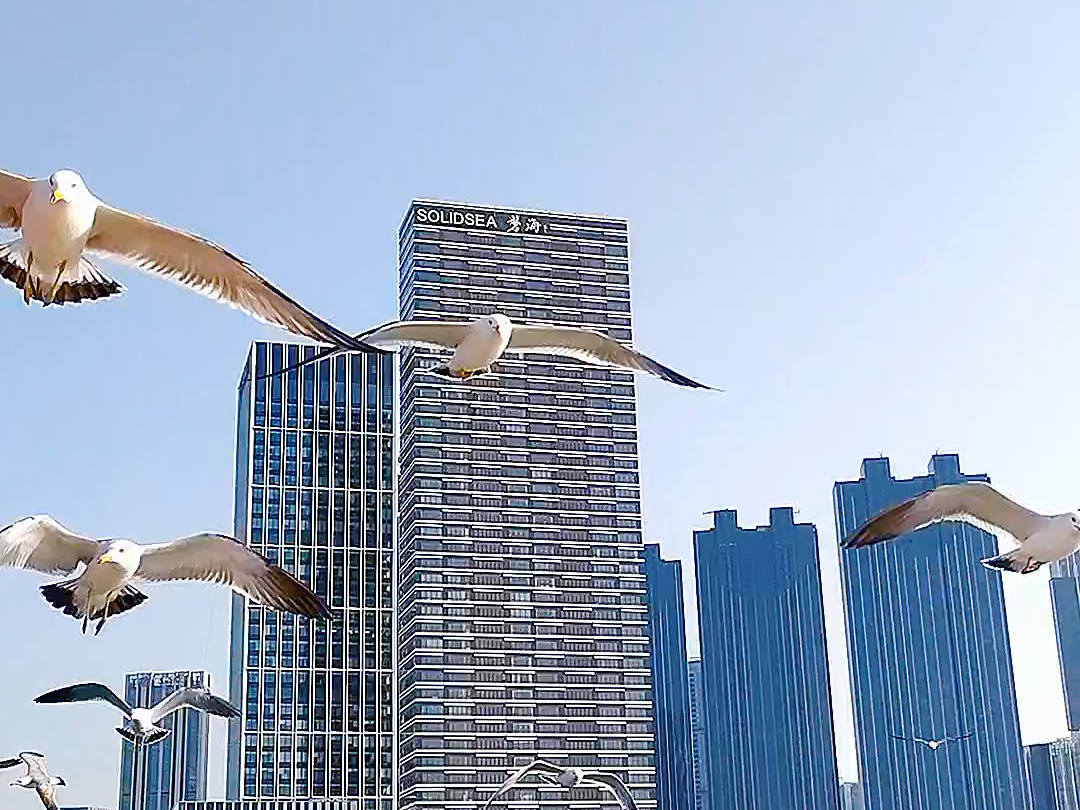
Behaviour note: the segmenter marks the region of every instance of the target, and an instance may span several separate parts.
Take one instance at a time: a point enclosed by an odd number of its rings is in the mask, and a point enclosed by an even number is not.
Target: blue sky
[[[1079,508],[1077,403],[1080,181],[1076,4],[910,2],[903,4],[534,3],[260,4],[224,0],[183,4],[21,3],[6,6],[4,169],[34,175],[73,166],[101,198],[225,242],[300,300],[350,332],[395,316],[396,229],[410,199],[418,196],[620,215],[630,219],[636,343],[663,361],[728,391],[717,396],[644,380],[639,387],[646,534],[670,555],[689,559],[691,530],[709,525],[704,509],[738,508],[743,526],[767,521],[768,506],[789,504],[820,527],[842,774],[855,776],[831,512],[831,482],[856,477],[863,456],[890,455],[896,475],[920,474],[934,451],[958,451],[967,472],[986,472],[1009,494],[1047,512]],[[0,522],[43,510],[85,533],[158,541],[195,530],[230,528],[236,382],[248,341],[276,334],[252,320],[166,283],[119,268],[128,293],[118,300],[70,308],[25,308],[12,286],[0,287],[1,401]],[[152,601],[92,639],[41,600],[33,574],[6,571],[0,577],[7,661],[0,691],[0,750],[42,748],[69,783],[64,802],[115,806],[120,737],[107,707],[36,707],[29,701],[46,689],[85,677],[118,685],[127,670],[209,667],[224,690],[228,599],[203,586],[152,588]],[[1006,579],[1024,741],[1045,741],[1065,732],[1045,577]],[[11,807],[33,807],[30,793],[6,797]],[[222,795],[221,769],[214,764],[210,795]]]

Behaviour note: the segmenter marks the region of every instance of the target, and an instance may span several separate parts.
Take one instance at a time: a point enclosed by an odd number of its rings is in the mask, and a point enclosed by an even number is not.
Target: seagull
[[[566,356],[591,364],[647,373],[681,386],[717,390],[696,381],[596,331],[576,327],[537,325],[515,325],[504,315],[496,313],[471,321],[399,321],[387,323],[356,337],[379,350],[408,345],[455,351],[449,362],[424,370],[442,377],[463,380],[490,373],[494,362],[505,353],[533,353]],[[269,376],[285,372],[335,353],[337,349],[329,349],[291,366],[262,375]]]
[[[913,742],[925,745],[933,751],[935,751],[941,746],[947,743],[966,739],[974,735],[972,731],[968,733],[956,736],[932,740],[929,740],[918,737],[909,738],[891,734],[889,736],[897,740]]]
[[[119,709],[132,723],[132,728],[117,727],[116,732],[137,746],[141,744],[150,745],[163,739],[172,732],[156,725],[169,715],[183,708],[193,708],[210,714],[228,718],[241,717],[241,711],[222,698],[214,695],[206,688],[180,688],[150,708],[133,708],[106,686],[98,683],[82,683],[53,690],[36,698],[34,703],[45,704],[72,703],[94,701],[105,701]]]
[[[302,336],[348,350],[372,350],[310,312],[258,274],[249,264],[224,248],[201,237],[106,204],[89,191],[79,173],[63,169],[45,178],[31,178],[0,171],[0,228],[19,229],[21,238],[0,246],[0,275],[22,290],[25,304],[36,298],[44,305],[74,303],[120,294],[125,288],[92,264],[87,254],[123,261],[239,309],[264,322]]]
[[[51,605],[82,621],[83,634],[90,620],[98,620],[95,636],[110,617],[136,607],[148,598],[131,584],[131,580],[156,581],[193,580],[221,584],[271,608],[310,617],[331,618],[328,608],[311,590],[281,568],[269,562],[230,536],[205,532],[161,544],[143,546],[124,539],[97,540],[76,534],[46,514],[23,518],[0,531],[0,566],[29,569],[52,575],[70,575],[81,563],[84,567],[78,576],[41,587],[42,594]]]
[[[623,810],[637,810],[637,806],[625,785],[616,776],[602,772],[577,768],[565,768],[540,760],[535,761],[521,768],[507,779],[489,799],[482,810],[487,809],[501,796],[518,785],[523,778],[531,773],[536,773],[541,780],[551,784],[557,784],[568,789],[579,787],[591,787],[605,790],[614,796]]]
[[[37,793],[43,805],[50,810],[58,810],[56,799],[56,786],[67,786],[65,780],[58,776],[50,776],[47,770],[45,755],[35,752],[23,751],[16,757],[0,761],[0,769],[9,769],[23,763],[26,767],[27,771],[25,775],[10,783],[10,787],[20,787],[34,789]]]
[[[965,521],[989,531],[1002,530],[1021,543],[1018,549],[980,561],[988,567],[1025,574],[1033,572],[1043,565],[1068,556],[1080,547],[1080,519],[1073,513],[1042,515],[1017,504],[987,484],[981,482],[944,485],[905,501],[886,510],[863,525],[842,543],[843,548],[858,548],[889,540],[941,521]]]

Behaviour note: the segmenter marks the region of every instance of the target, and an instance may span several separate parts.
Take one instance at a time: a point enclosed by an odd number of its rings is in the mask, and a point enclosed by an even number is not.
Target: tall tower
[[[1050,583],[1052,606],[1061,676],[1063,686],[1068,727],[1072,731],[1080,731],[1080,568],[1074,555],[1050,564]]]
[[[1018,810],[1030,807],[1020,735],[1001,574],[980,565],[980,559],[998,554],[996,537],[966,523],[950,522],[932,526],[889,542],[840,552],[860,776],[866,810],[891,810],[895,807]],[[957,455],[934,455],[927,475],[904,480],[893,478],[887,458],[863,460],[861,479],[834,485],[837,537],[844,538],[883,509],[943,484],[989,480],[987,476],[962,473]],[[911,738],[936,739],[969,734],[966,739],[952,741],[933,750]]]
[[[651,660],[656,732],[657,797],[659,810],[690,810],[694,805],[693,761],[690,718],[691,714],[685,633],[681,563],[677,560],[668,561],[661,559],[659,545],[649,543],[645,548],[645,564],[651,649]]]
[[[735,809],[784,808],[791,810],[836,810],[839,803],[839,781],[836,761],[817,534],[813,524],[795,523],[792,508],[773,508],[768,525],[748,530],[738,527],[736,511],[716,511],[712,528],[694,533],[708,771],[710,807]]]
[[[159,725],[172,732],[160,742],[148,747],[136,758],[131,743],[122,740],[118,808],[122,810],[172,810],[177,802],[202,800],[206,798],[208,774],[209,715],[190,709],[183,709],[165,718]],[[210,689],[210,673],[203,671],[131,673],[126,676],[124,698],[129,705],[136,708],[149,708],[179,689],[191,687]],[[132,796],[133,786],[141,793],[141,797]],[[140,774],[134,773],[138,758]]]
[[[233,597],[229,694],[244,716],[230,722],[226,792],[229,799],[299,799],[363,801],[363,810],[393,810],[397,787],[394,759],[396,740],[394,613],[396,550],[395,493],[395,373],[393,355],[353,353],[334,356],[270,378],[263,376],[312,356],[316,347],[276,342],[256,342],[252,347],[239,384],[235,536],[309,585],[331,607],[333,622],[297,617],[260,606],[239,595]]]
[[[641,528],[634,378],[629,374],[554,356],[509,357],[496,363],[495,374],[463,382],[443,379],[423,372],[446,356],[418,348],[401,356],[401,602],[400,671],[402,808],[431,810],[479,808],[511,771],[535,758],[608,770],[626,781],[642,809],[655,807],[653,725]],[[583,326],[627,342],[632,338],[626,221],[611,218],[414,201],[399,230],[400,316],[411,319],[471,319],[498,311],[517,321]],[[532,784],[511,794],[511,799],[562,809],[569,799],[563,788]],[[598,808],[611,797],[584,788],[573,793],[574,808]]]
[[[708,743],[705,735],[703,699],[701,694],[702,684],[702,668],[700,658],[688,661],[688,676],[690,704],[690,728],[692,743],[692,751],[694,794],[694,810],[703,810],[708,804],[708,782],[706,770],[707,766],[706,752]]]

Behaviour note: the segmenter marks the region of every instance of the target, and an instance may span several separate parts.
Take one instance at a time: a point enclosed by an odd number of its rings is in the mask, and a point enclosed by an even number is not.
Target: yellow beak
[[[58,189],[53,191],[50,200],[50,204],[54,204],[60,201],[65,201],[63,194],[63,192]]]
[[[111,563],[115,561],[110,555],[106,554],[98,557],[98,564]]]

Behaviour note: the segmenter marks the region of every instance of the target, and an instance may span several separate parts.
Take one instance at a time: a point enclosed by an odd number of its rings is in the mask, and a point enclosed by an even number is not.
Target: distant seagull
[[[58,810],[55,787],[60,786],[68,786],[62,777],[50,776],[47,770],[45,755],[29,751],[20,753],[17,757],[0,761],[0,769],[9,769],[23,763],[26,767],[27,771],[25,775],[10,783],[10,787],[16,786],[35,790],[44,806],[50,810]]]
[[[940,521],[965,521],[992,532],[999,528],[1021,543],[1018,549],[980,561],[986,566],[1024,574],[1031,573],[1044,564],[1069,556],[1080,547],[1080,519],[1076,514],[1042,515],[1017,504],[988,485],[981,482],[945,485],[891,507],[866,523],[842,543],[843,548],[858,548],[892,539]]]
[[[40,588],[49,604],[83,621],[84,634],[89,620],[98,620],[95,636],[108,618],[135,607],[149,598],[130,584],[132,580],[155,581],[188,580],[222,584],[271,608],[310,617],[331,617],[328,608],[312,591],[288,573],[228,536],[214,533],[195,534],[168,543],[142,546],[127,540],[95,540],[74,533],[46,514],[24,518],[0,531],[0,566],[29,569],[52,575],[70,574],[81,564],[85,566],[78,576]]]
[[[961,735],[931,740],[924,739],[919,737],[904,737],[893,734],[889,735],[894,739],[909,742],[913,742],[925,745],[933,751],[935,751],[941,746],[949,742],[953,742],[969,738],[973,735],[974,732],[969,732]]]
[[[53,690],[36,698],[35,703],[43,704],[72,703],[94,701],[105,701],[116,707],[132,721],[133,728],[116,727],[116,731],[126,739],[137,745],[150,745],[168,736],[171,730],[157,726],[158,722],[174,712],[184,708],[191,708],[214,715],[229,718],[241,717],[241,712],[233,705],[204,688],[183,688],[174,692],[150,708],[133,708],[106,686],[96,683],[83,683]]]
[[[598,771],[578,768],[565,768],[540,760],[536,760],[517,771],[507,779],[489,799],[484,806],[484,810],[489,807],[501,796],[518,785],[525,776],[534,773],[542,780],[551,784],[557,784],[568,789],[579,787],[592,787],[607,791],[614,796],[623,810],[637,810],[637,806],[625,785],[613,775]]]
[[[596,331],[574,327],[560,326],[515,325],[503,314],[494,314],[472,321],[402,321],[388,323],[356,337],[379,350],[408,345],[455,351],[449,362],[425,370],[447,378],[462,380],[492,372],[492,364],[505,353],[530,353],[568,356],[589,364],[647,373],[678,385],[696,388],[710,388]],[[262,376],[272,376],[325,357],[337,351],[333,349],[317,353],[307,360]]]
[[[227,303],[266,323],[340,348],[356,350],[370,348],[321,319],[286,295],[234,254],[204,238],[113,207],[96,198],[76,172],[63,169],[46,178],[34,179],[0,171],[0,228],[20,229],[22,238],[0,246],[0,275],[22,290],[25,303],[35,298],[45,305],[73,303],[121,294],[123,287],[92,264],[87,253],[127,262],[142,270],[171,280],[210,298]]]

